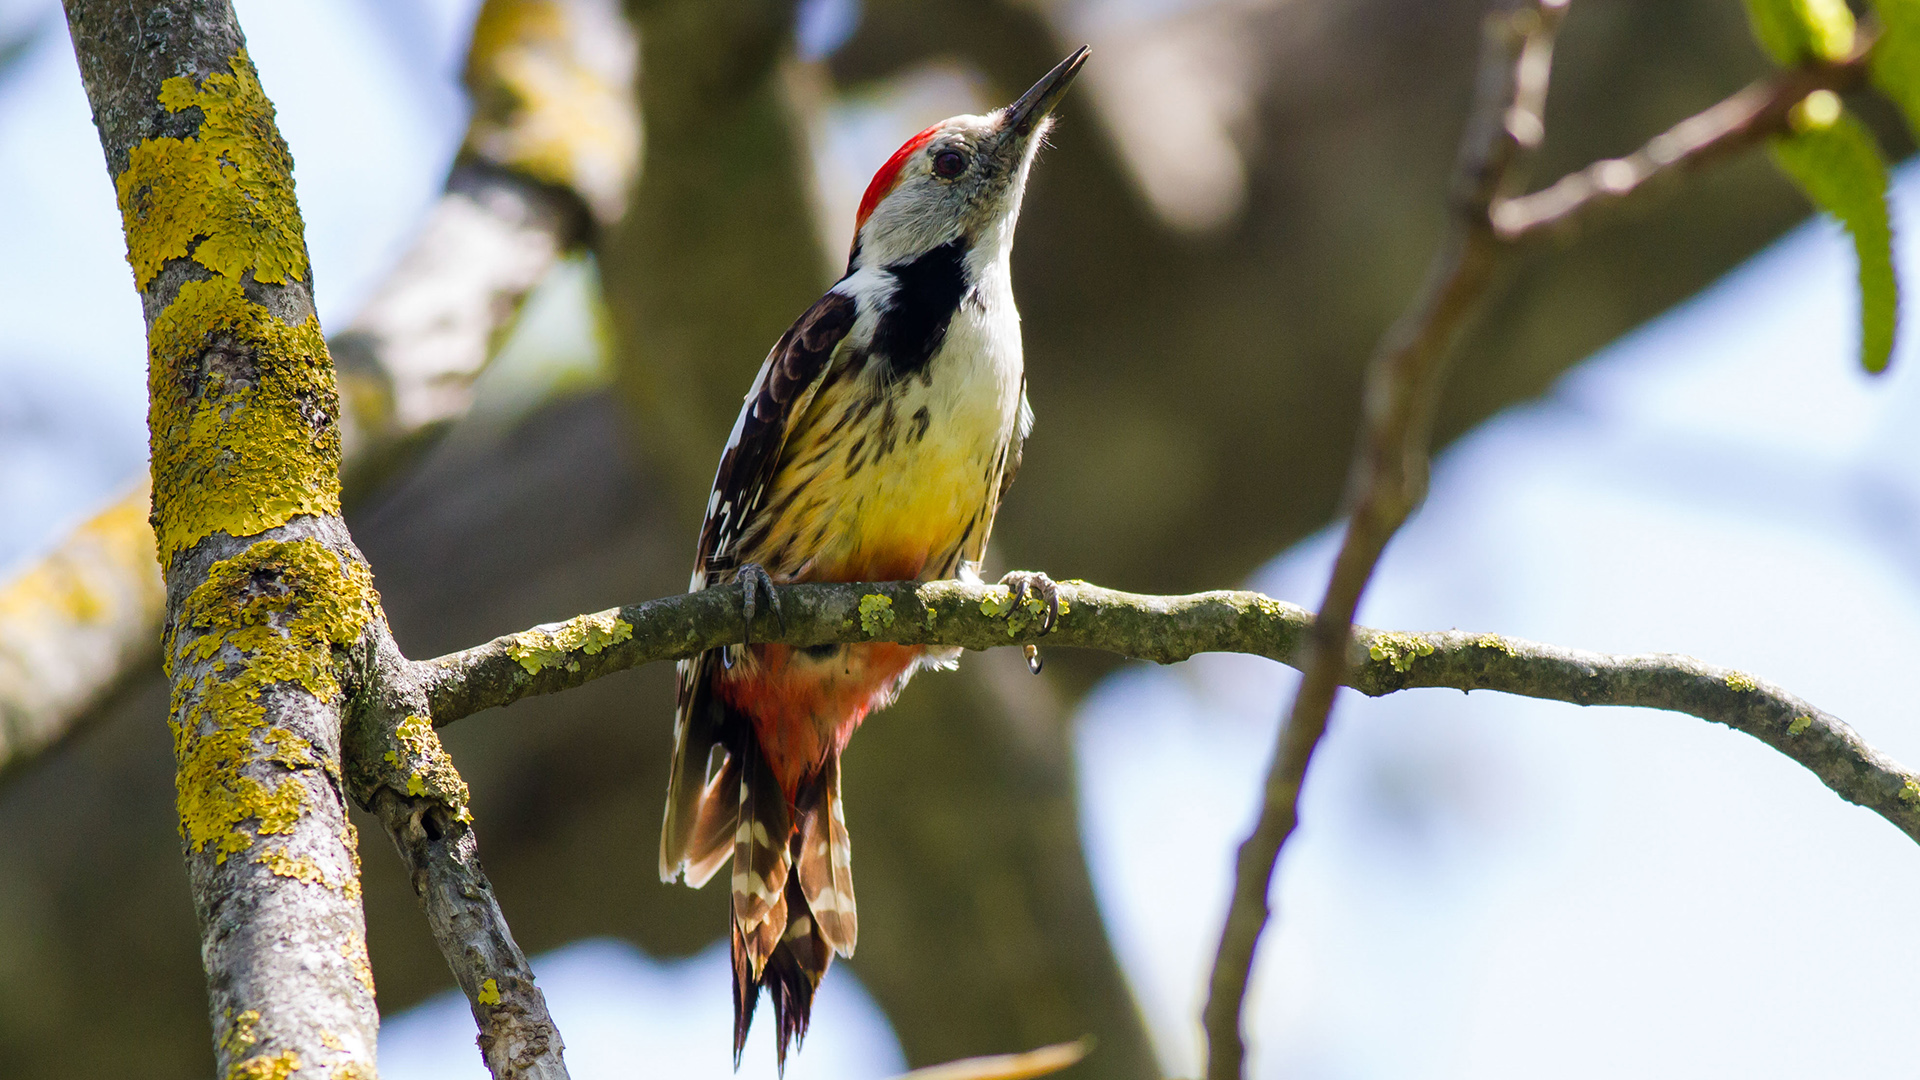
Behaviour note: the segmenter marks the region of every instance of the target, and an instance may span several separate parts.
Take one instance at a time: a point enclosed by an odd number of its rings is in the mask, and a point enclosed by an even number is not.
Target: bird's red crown
[[[858,210],[856,221],[856,234],[862,228],[878,205],[891,191],[898,181],[901,170],[909,158],[928,143],[940,129],[941,124],[936,124],[915,135],[894,152],[875,174],[864,194]]]

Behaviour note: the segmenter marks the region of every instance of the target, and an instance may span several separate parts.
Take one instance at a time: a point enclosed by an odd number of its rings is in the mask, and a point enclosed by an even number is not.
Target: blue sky
[[[1920,919],[1920,851],[1878,817],[1842,803],[1796,766],[1749,739],[1690,718],[1423,690],[1377,701],[1345,696],[1307,790],[1302,830],[1275,889],[1281,928],[1261,952],[1254,1008],[1259,1077],[1830,1076],[1909,1071],[1920,1050]],[[1756,672],[1844,717],[1895,758],[1920,762],[1920,721],[1906,685],[1920,651],[1920,377],[1905,343],[1888,378],[1868,379],[1855,366],[1850,251],[1832,224],[1812,222],[1697,298],[1571,371],[1542,401],[1500,415],[1445,452],[1427,505],[1390,551],[1362,619],[1403,629],[1479,628],[1609,651],[1682,651]],[[142,332],[108,186],[65,38],[56,28],[0,84],[0,198],[12,243],[36,257],[0,261],[0,566],[31,554],[144,467]],[[1264,661],[1210,656],[1179,667],[1126,669],[1101,686],[1078,713],[1083,819],[1104,912],[1172,1076],[1196,1071],[1198,992],[1223,907],[1231,850],[1250,818],[1262,760],[1294,676]],[[396,256],[438,188],[465,117],[454,77],[473,3],[288,5],[241,0],[253,52],[296,155],[324,322],[341,326]],[[674,1075],[727,1075],[720,954],[658,965],[625,944],[580,942],[537,961],[582,1076],[618,1076],[640,1047],[678,1056]],[[793,1076],[879,1077],[899,1068],[898,1047],[850,972],[839,968]],[[908,90],[911,109],[864,101],[829,118],[821,176],[864,175],[863,162],[967,90],[950,74]],[[385,1072],[398,1080],[480,1075],[463,1004],[445,997],[391,1021]],[[1331,547],[1325,535],[1279,556],[1255,584],[1296,602],[1316,599]],[[1920,177],[1901,174],[1899,237],[1909,237]],[[555,336],[580,320],[577,287],[554,302]],[[0,25],[23,25],[52,4],[0,7]],[[340,79],[343,56],[364,69]]]

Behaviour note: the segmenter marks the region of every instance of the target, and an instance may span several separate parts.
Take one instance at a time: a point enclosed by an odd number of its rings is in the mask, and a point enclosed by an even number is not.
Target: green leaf
[[[1874,0],[1874,8],[1882,25],[1882,32],[1873,47],[1870,63],[1870,75],[1876,88],[1901,108],[1911,129],[1920,137],[1920,0]]]
[[[1749,19],[1755,38],[1776,63],[1790,68],[1813,62],[1834,62],[1849,56],[1854,44],[1855,20],[1845,0],[1746,0]]]
[[[1888,171],[1877,143],[1863,124],[1841,110],[1836,96],[1821,90],[1794,108],[1794,133],[1773,139],[1771,147],[1774,159],[1816,205],[1839,219],[1853,237],[1858,262],[1861,311],[1861,363],[1869,372],[1884,372],[1892,352],[1897,322],[1898,288],[1892,254],[1892,235],[1886,198]]]

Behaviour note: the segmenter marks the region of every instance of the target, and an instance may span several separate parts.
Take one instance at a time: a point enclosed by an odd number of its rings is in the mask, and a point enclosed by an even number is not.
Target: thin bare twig
[[[1335,690],[1342,683],[1354,613],[1383,549],[1425,495],[1431,428],[1447,357],[1463,326],[1481,307],[1498,263],[1524,241],[1572,228],[1601,209],[1652,189],[1653,181],[1702,168],[1787,130],[1789,110],[1812,91],[1847,89],[1862,80],[1875,34],[1870,28],[1860,34],[1853,55],[1838,63],[1810,65],[1755,84],[1677,125],[1625,158],[1600,161],[1532,195],[1507,195],[1518,182],[1518,163],[1544,136],[1543,115],[1554,37],[1569,0],[1532,0],[1490,18],[1480,65],[1479,91],[1455,168],[1454,225],[1437,255],[1421,298],[1388,333],[1369,368],[1362,439],[1350,474],[1348,525],[1312,636],[1313,652],[1270,764],[1260,821],[1239,851],[1232,903],[1223,929],[1204,1018],[1209,1048],[1208,1080],[1239,1080],[1245,1052],[1240,1020],[1255,948],[1269,916],[1267,897],[1278,854],[1297,823],[1299,796],[1309,762],[1326,729]]]
[[[1651,189],[1661,181],[1672,181],[1753,147],[1787,130],[1789,111],[1815,90],[1846,91],[1863,81],[1875,35],[1863,27],[1852,55],[1840,62],[1795,68],[1756,82],[1711,107],[1680,122],[1625,157],[1599,161],[1566,176],[1539,192],[1496,200],[1490,210],[1493,227],[1500,240],[1515,242],[1570,230],[1600,211]]]
[[[1385,546],[1425,493],[1431,428],[1446,360],[1459,333],[1480,306],[1504,245],[1493,229],[1489,213],[1497,197],[1515,181],[1516,165],[1544,137],[1544,108],[1555,35],[1569,0],[1532,0],[1487,18],[1475,102],[1455,168],[1453,225],[1437,254],[1420,300],[1388,331],[1370,365],[1365,392],[1363,433],[1349,478],[1347,530],[1315,624],[1313,652],[1268,769],[1261,818],[1238,852],[1232,901],[1221,935],[1203,1020],[1208,1040],[1208,1080],[1240,1080],[1246,1055],[1240,1017],[1257,943],[1268,919],[1268,890],[1279,851],[1296,826],[1298,797],[1309,760],[1325,730],[1335,691],[1343,680],[1350,629],[1362,593]]]

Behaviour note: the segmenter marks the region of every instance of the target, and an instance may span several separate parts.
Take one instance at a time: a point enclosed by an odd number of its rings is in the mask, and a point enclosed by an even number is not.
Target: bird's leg
[[[756,613],[758,595],[763,593],[784,634],[786,626],[773,581],[765,569],[758,563],[746,563],[737,568],[736,577],[742,588],[743,598],[743,613],[746,629],[743,644],[750,644],[752,623]]]
[[[1022,606],[1030,594],[1044,601],[1047,609],[1041,616],[1041,634],[1049,633],[1057,623],[1059,612],[1058,587],[1045,573],[1031,571],[1013,571],[1003,576],[1000,583],[1011,590],[1013,603],[1008,612],[1008,618]],[[1030,672],[1038,676],[1043,666],[1035,644],[1026,644],[1023,648]]]

